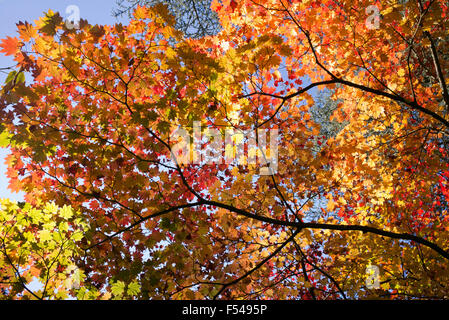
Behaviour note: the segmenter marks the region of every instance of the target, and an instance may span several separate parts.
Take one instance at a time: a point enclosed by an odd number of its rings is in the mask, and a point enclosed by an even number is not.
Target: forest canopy
[[[448,2],[443,0],[421,1],[214,0],[204,13],[219,24],[188,34],[183,16],[174,14],[169,4],[134,5],[129,24],[93,25],[82,19],[77,28],[69,28],[59,13],[50,11],[33,23],[17,22],[17,33],[0,40],[0,53],[13,58],[16,65],[2,86],[0,100],[0,144],[12,151],[6,160],[10,190],[25,192],[25,203],[0,202],[0,298],[13,299],[270,299],[443,299],[449,296],[449,183]],[[43,284],[34,291],[32,281]]]

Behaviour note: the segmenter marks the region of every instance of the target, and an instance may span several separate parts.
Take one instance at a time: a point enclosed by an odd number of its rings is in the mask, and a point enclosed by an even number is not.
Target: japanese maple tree
[[[448,20],[448,2],[441,0],[426,1],[242,0],[214,0],[210,8],[217,14],[222,28],[218,34],[191,39],[175,28],[176,22],[166,6],[138,7],[128,25],[94,26],[82,20],[79,29],[68,29],[59,14],[50,11],[34,23],[18,22],[18,36],[1,40],[2,53],[13,56],[17,64],[1,91],[0,110],[3,131],[9,136],[11,153],[7,161],[11,190],[23,190],[31,207],[38,199],[60,206],[69,205],[87,221],[75,263],[83,275],[79,288],[89,288],[89,298],[184,299],[284,299],[446,298],[449,293],[449,228],[448,201],[449,165]],[[259,158],[272,158],[277,151],[276,166],[242,161],[180,161],[174,132],[182,128],[194,137],[198,123],[201,128],[200,150],[211,151],[215,147],[204,139],[209,130],[253,133],[259,145],[259,131],[280,132],[275,147],[244,150]],[[335,107],[330,120],[341,124],[333,135],[322,135],[323,122],[316,118],[317,90],[327,90]],[[378,283],[369,283],[373,265],[379,270]],[[232,154],[236,147],[223,144],[223,153]],[[248,134],[240,139],[249,142]]]

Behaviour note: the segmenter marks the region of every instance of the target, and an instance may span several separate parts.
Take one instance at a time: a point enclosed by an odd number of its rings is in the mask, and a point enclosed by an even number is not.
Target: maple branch
[[[335,286],[344,299],[346,300],[347,298],[344,292],[341,288],[337,281],[328,273],[309,260],[303,252],[299,245],[296,241],[297,240],[293,239],[293,242],[298,251],[301,253],[306,262],[312,266],[330,280]]]
[[[404,240],[409,240],[414,242],[419,243],[432,249],[438,253],[445,258],[449,260],[449,253],[437,245],[421,237],[406,233],[398,233],[387,231],[372,227],[367,226],[355,225],[339,225],[320,223],[303,223],[301,227],[309,229],[322,229],[344,231],[358,231],[380,235],[395,239]]]
[[[350,43],[353,45],[354,45],[356,51],[362,63],[362,66],[357,66],[364,69],[383,87],[388,91],[390,91],[392,94],[397,95],[397,93],[393,90],[390,88],[374,74],[374,72],[370,70],[368,66],[366,66],[365,59],[363,59],[363,57],[359,49],[355,44],[355,34],[354,37],[354,43]]]
[[[356,88],[382,96],[387,97],[395,101],[405,103],[411,107],[431,116],[442,123],[447,127],[449,127],[449,121],[448,121],[436,113],[421,106],[416,101],[410,102],[401,96],[385,92],[361,85],[353,83],[349,81],[339,78],[327,69],[320,61],[311,40],[309,32],[303,28],[299,22],[295,18],[285,6],[281,0],[281,4],[284,6],[285,10],[292,20],[296,25],[304,34],[308,42],[313,54],[316,64],[329,75],[333,79],[335,79],[337,83],[344,84],[348,86]],[[449,108],[449,94],[447,94],[447,88],[445,85],[444,78],[441,71],[441,75],[440,82],[445,86],[442,88],[443,92],[443,96],[445,96],[445,91],[447,95],[447,99],[446,104]],[[438,58],[435,49],[434,60]],[[426,11],[428,11],[433,1],[431,1]],[[438,63],[438,67],[441,69],[439,62]],[[421,8],[422,6],[420,2]]]
[[[415,101],[409,101],[401,96],[376,89],[363,85],[354,83],[340,78],[336,78],[328,80],[313,83],[291,94],[284,96],[262,92],[255,92],[245,95],[241,96],[241,98],[249,97],[255,95],[261,95],[281,99],[282,101],[272,116],[260,124],[258,127],[262,126],[268,122],[273,119],[280,110],[285,102],[287,100],[303,93],[307,91],[316,86],[328,84],[342,84],[354,88],[377,95],[385,97],[397,102],[410,106],[410,107],[428,115],[437,120],[449,128],[449,121],[444,118],[438,114],[430,110],[423,107]]]
[[[337,78],[332,72],[321,63],[317,53],[314,46],[313,45],[312,40],[310,36],[310,32],[304,29],[299,22],[291,13],[281,0],[280,2],[291,19],[298,28],[304,34],[306,38],[310,48],[312,51],[315,61],[316,64],[323,70],[332,78]]]
[[[43,262],[47,270],[46,278],[44,288],[42,292],[42,297],[45,298],[47,290],[47,289],[50,279],[55,275],[51,276],[50,275],[50,271],[52,267],[58,260],[58,259],[62,252],[64,248],[65,243],[69,241],[67,240],[66,240],[62,242],[58,252],[49,266],[47,264],[44,258]]]
[[[287,244],[291,242],[294,238],[300,231],[301,230],[296,230],[295,232],[268,256],[257,264],[257,265],[238,278],[232,281],[225,284],[223,284],[222,288],[214,295],[213,300],[216,300],[217,297],[225,291],[228,287],[237,283],[243,279],[249,276],[254,272],[264,265],[267,262],[281,251]]]
[[[421,13],[418,20],[416,24],[416,27],[414,31],[410,41],[407,41],[407,40],[399,31],[398,32],[394,26],[391,26],[393,31],[395,31],[407,44],[409,48],[408,54],[407,57],[407,62],[409,83],[412,91],[413,98],[415,102],[417,101],[416,97],[416,93],[413,85],[412,78],[411,65],[410,67],[411,52],[413,51],[417,57],[421,66],[425,68],[425,64],[420,60],[419,56],[415,50],[414,49],[414,42],[420,27],[425,16],[429,11],[430,7],[434,0],[432,0],[430,4],[427,9],[423,11],[421,5]]]
[[[181,209],[188,208],[200,205],[202,203],[198,202],[193,203],[181,205],[180,205],[168,208],[149,215],[144,217],[133,223],[127,227],[118,231],[98,242],[86,248],[83,248],[84,251],[87,251],[95,247],[113,239],[113,238],[122,233],[130,230],[136,226],[152,218],[153,218]]]
[[[101,89],[97,88],[89,83],[82,81],[65,65],[63,61],[59,61],[59,62],[54,59],[45,56],[40,54],[45,58],[52,62],[57,63],[61,63],[63,67],[67,70],[74,79],[79,83],[87,86],[96,92],[100,92],[105,94],[109,96],[114,100],[119,103],[125,106],[132,116],[134,112],[128,102],[128,86],[132,78],[126,83],[120,78],[125,84],[126,90],[124,97],[125,97],[125,102],[117,98],[109,92]],[[176,158],[173,153],[171,148],[169,144],[161,138],[149,128],[146,126],[142,127],[153,137],[164,145],[170,152],[175,163],[177,169],[176,170],[179,174],[183,183],[191,193],[199,199],[203,199],[188,183]],[[104,69],[104,67],[100,64],[96,63],[100,68]],[[107,71],[114,72],[110,70],[106,69]]]
[[[413,85],[411,68],[410,64],[411,54],[413,50],[414,52],[413,47],[414,41],[420,26],[424,17],[427,12],[426,10],[426,12],[421,14],[418,21],[417,26],[415,29],[411,39],[410,42],[406,41],[405,42],[409,45],[409,49],[407,57],[407,64],[409,75],[409,81],[413,96],[415,102],[417,101],[416,97],[416,93]],[[396,30],[394,27],[392,29]]]
[[[207,201],[200,201],[199,203],[223,208],[249,218],[276,225],[283,226],[294,227],[300,230],[305,229],[317,229],[343,231],[357,231],[375,234],[395,239],[412,241],[421,244],[430,248],[445,258],[449,260],[449,253],[437,245],[421,237],[406,233],[397,233],[380,229],[373,227],[357,225],[351,225],[333,224],[309,222],[298,222],[284,221],[254,214],[242,209],[237,208],[232,206],[209,200]]]
[[[255,95],[268,96],[274,98],[276,98],[282,100],[281,103],[270,117],[259,124],[257,124],[256,129],[261,127],[270,121],[275,117],[282,107],[286,101],[303,93],[308,91],[313,88],[320,85],[333,84],[334,84],[338,81],[335,79],[330,79],[332,80],[328,80],[316,82],[309,85],[305,87],[300,89],[295,92],[288,95],[284,96],[273,94],[262,92],[253,92],[245,95],[239,96],[240,99],[245,98],[247,98]]]
[[[338,78],[334,80],[338,83],[364,91],[388,98],[392,100],[409,106],[414,109],[418,110],[428,115],[437,120],[449,128],[449,121],[444,118],[438,114],[430,110],[423,107],[415,101],[409,101],[401,96],[392,94],[386,92],[362,85]]]
[[[142,216],[136,210],[132,209],[118,201],[114,199],[110,199],[102,196],[93,192],[84,192],[73,186],[71,186],[58,179],[58,177],[53,175],[46,171],[39,164],[39,169],[45,174],[46,174],[54,179],[61,185],[67,188],[74,190],[79,193],[79,194],[90,198],[94,198],[100,200],[105,200],[103,201],[114,203],[127,210],[131,212],[140,218],[142,218]]]
[[[449,94],[446,83],[439,59],[435,44],[431,35],[428,31],[424,31],[425,36],[427,37],[430,42],[431,47],[432,57],[439,82],[440,88],[441,88],[444,101],[445,101],[446,107],[449,111]]]
[[[245,298],[254,300],[259,294],[263,293],[269,288],[273,288],[284,281],[285,280],[293,276],[294,275],[298,276],[297,275],[294,271],[292,273],[284,275],[277,280],[256,291],[250,292],[251,293],[245,292],[245,293],[238,296],[233,297],[233,299],[237,300]]]
[[[394,28],[394,26],[391,26],[392,30],[408,45],[409,49],[409,51],[411,51],[414,53],[419,64],[422,68],[427,70],[428,71],[429,71],[426,65],[419,55],[418,53],[413,46],[413,45],[412,41],[407,40],[399,31]],[[414,30],[417,32],[419,30],[418,25],[417,28]]]
[[[9,265],[13,268],[15,276],[18,280],[23,288],[38,300],[42,300],[44,298],[38,296],[32,291],[30,290],[24,282],[21,275],[20,274],[19,270],[16,267],[7,253],[4,239],[2,239],[2,248],[3,253],[8,261]]]
[[[10,66],[12,67],[6,67],[0,68],[0,72],[5,73],[7,74],[7,70],[13,70],[15,66]]]
[[[314,290],[316,289],[313,285],[308,276],[305,264],[305,257],[304,253],[300,250],[302,256],[300,260],[301,265],[303,274],[305,281],[309,283],[310,286],[309,291],[310,295],[312,296],[313,300],[316,300],[316,296]],[[293,240],[295,245],[297,245],[296,241]]]
[[[270,176],[275,189],[279,195],[282,203],[296,218],[297,220],[301,221],[301,220],[297,215],[297,214],[292,208],[290,204],[288,203],[283,194],[279,188],[274,175],[273,171],[271,167],[271,164],[268,164],[268,168],[270,172]],[[257,129],[259,126],[257,123],[255,130],[256,139],[256,143],[259,147],[259,149],[264,159],[264,163],[268,163],[267,160],[265,151],[260,147],[259,140],[259,133]]]

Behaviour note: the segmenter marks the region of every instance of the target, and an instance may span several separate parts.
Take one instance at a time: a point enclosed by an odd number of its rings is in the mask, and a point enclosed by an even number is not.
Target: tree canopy
[[[175,28],[184,32],[185,37],[199,38],[204,36],[215,35],[220,30],[220,26],[216,12],[211,9],[211,0],[127,0],[125,1],[117,1],[117,8],[113,11],[113,15],[116,17],[122,16],[126,14],[132,17],[132,13],[137,6],[153,6],[160,3],[166,4],[169,10],[176,18]]]
[[[253,0],[214,0],[210,6],[220,22],[220,32],[192,38],[182,32],[167,5],[137,6],[128,25],[91,25],[82,20],[79,29],[67,29],[61,16],[51,11],[34,23],[18,22],[18,35],[0,40],[1,52],[18,62],[2,88],[0,103],[2,138],[12,151],[7,160],[11,190],[25,191],[26,206],[22,210],[9,202],[0,214],[1,273],[18,279],[14,289],[3,288],[5,295],[23,291],[31,276],[19,276],[20,250],[39,252],[42,240],[53,243],[45,248],[59,265],[46,292],[21,294],[27,298],[63,298],[67,295],[97,299],[412,299],[448,298],[449,290],[449,181],[448,4],[445,0],[419,1]],[[71,260],[53,256],[80,226],[81,234],[70,244]],[[76,266],[78,284],[58,296],[57,289]],[[192,138],[180,151],[180,128]],[[41,281],[54,269],[41,267]],[[52,210],[32,211],[46,202]],[[47,216],[59,211],[56,221]]]

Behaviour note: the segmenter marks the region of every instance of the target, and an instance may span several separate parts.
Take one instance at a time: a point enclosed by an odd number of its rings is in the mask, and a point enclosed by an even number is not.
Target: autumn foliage
[[[0,102],[0,119],[12,153],[7,160],[11,190],[24,190],[30,207],[50,203],[61,208],[70,205],[85,225],[71,262],[61,263],[58,272],[65,273],[73,263],[81,271],[80,286],[71,287],[67,294],[80,298],[191,299],[411,299],[446,298],[449,294],[449,113],[448,3],[444,0],[422,1],[378,1],[214,0],[211,7],[217,13],[222,27],[218,34],[190,40],[174,27],[176,23],[164,5],[137,8],[129,25],[93,26],[82,20],[78,30],[67,29],[60,15],[51,11],[34,23],[18,22],[18,36],[1,40],[1,53],[12,56],[18,65],[3,86]],[[241,163],[179,163],[172,156],[174,130],[182,127],[191,132],[195,122],[200,122],[202,129],[265,130],[279,129],[277,172],[261,176],[261,165]],[[323,123],[312,116],[318,90],[328,91],[334,109],[330,121],[340,123],[342,128],[336,135],[323,135]],[[369,285],[367,267],[376,265],[380,271],[378,286]],[[378,27],[369,25],[367,7],[375,5],[379,12]],[[36,297],[24,291],[28,298],[57,298],[51,289]],[[3,243],[12,242],[0,229]],[[8,264],[0,257],[0,273]],[[211,148],[204,140],[202,149]]]

